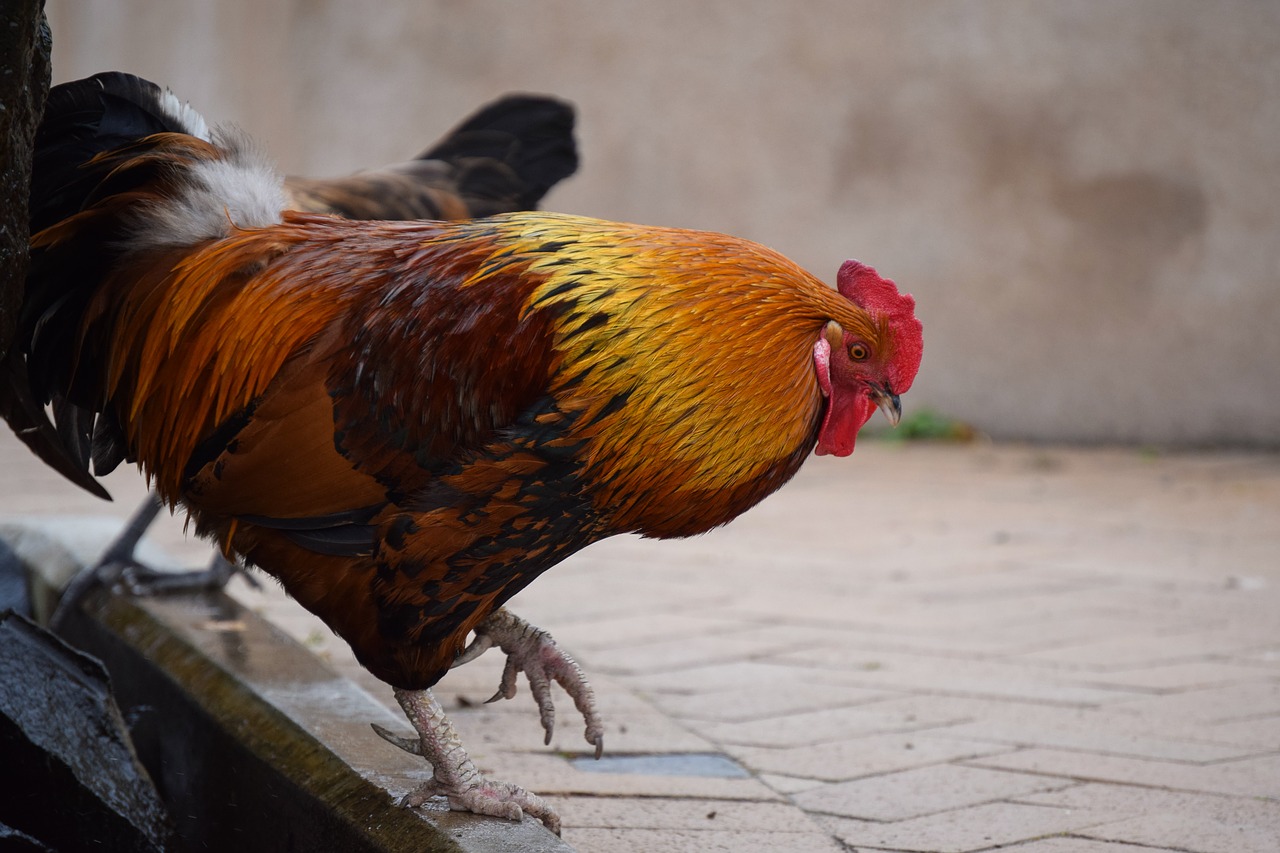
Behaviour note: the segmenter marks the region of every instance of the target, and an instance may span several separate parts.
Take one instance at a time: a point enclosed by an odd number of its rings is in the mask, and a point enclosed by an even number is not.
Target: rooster
[[[200,533],[269,574],[348,642],[362,665],[390,686],[415,731],[413,738],[385,737],[428,760],[433,775],[405,799],[409,806],[443,794],[453,808],[517,819],[526,812],[556,831],[560,820],[538,795],[481,775],[430,690],[456,661],[496,642],[508,655],[508,670],[565,683],[581,707],[580,672],[545,633],[508,615],[501,605],[544,571],[592,542],[627,531],[658,538],[693,536],[728,522],[786,483],[810,453],[848,455],[860,429],[878,407],[896,424],[923,352],[913,299],[863,263],[845,262],[833,290],[771,249],[721,234],[619,223],[563,214],[518,212],[459,222],[357,221],[289,209],[283,183],[240,136],[221,130],[202,136],[177,116],[166,130],[94,144],[59,138],[57,112],[47,114],[37,162],[47,187],[66,187],[52,213],[33,197],[32,267],[25,296],[23,329],[5,391],[28,413],[57,398],[69,412],[59,434],[72,460],[91,455],[135,459],[171,507],[183,507]],[[602,728],[588,707],[586,739],[600,749]]]

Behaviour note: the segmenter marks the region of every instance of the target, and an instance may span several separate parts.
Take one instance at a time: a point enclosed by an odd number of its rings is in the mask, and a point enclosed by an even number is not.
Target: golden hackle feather
[[[582,464],[622,528],[667,536],[690,525],[688,509],[690,499],[739,502],[734,485],[756,481],[807,441],[822,407],[812,367],[812,344],[826,320],[833,318],[875,340],[878,332],[866,314],[781,255],[726,235],[545,217],[521,236],[521,246],[564,241],[566,248],[533,261],[529,269],[548,275],[529,300],[529,306],[563,311],[555,340],[565,367],[556,377],[556,391],[584,411]],[[724,523],[731,506],[707,514],[712,524]],[[624,396],[626,403],[597,418],[596,412]]]

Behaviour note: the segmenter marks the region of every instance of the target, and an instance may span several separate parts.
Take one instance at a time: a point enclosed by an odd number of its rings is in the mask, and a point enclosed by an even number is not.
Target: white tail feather
[[[207,124],[202,116],[185,102],[181,101],[171,90],[165,89],[160,97],[158,104],[159,109],[186,133],[206,141],[210,141],[210,133]]]
[[[286,203],[282,176],[246,135],[232,128],[216,127],[209,136],[209,141],[226,152],[223,158],[198,163],[185,175],[186,183],[174,198],[135,211],[128,247],[133,250],[192,245],[230,235],[232,227],[255,228],[278,223]],[[200,116],[186,108],[198,121]]]

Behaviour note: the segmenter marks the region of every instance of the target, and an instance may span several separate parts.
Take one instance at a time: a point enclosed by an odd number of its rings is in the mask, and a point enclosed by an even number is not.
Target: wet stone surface
[[[673,753],[671,754],[606,756],[597,760],[592,757],[581,757],[570,760],[575,769],[588,772],[630,774],[638,774],[652,776],[687,776],[725,778],[748,778],[751,774],[727,756],[716,753]]]
[[[0,797],[0,827],[11,829],[13,844],[24,835],[29,849],[40,849],[37,843],[56,850],[102,849],[111,850],[158,851],[176,849],[176,837],[159,796],[135,754],[123,718],[113,698],[107,673],[99,661],[73,648],[25,618],[12,612],[0,614],[0,766],[4,767],[6,793]]]

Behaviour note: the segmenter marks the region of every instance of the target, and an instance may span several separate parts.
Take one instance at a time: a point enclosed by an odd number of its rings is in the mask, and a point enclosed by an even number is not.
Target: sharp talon
[[[500,687],[497,692],[482,704],[490,704],[506,697],[504,688]]]
[[[433,783],[429,782],[406,794],[399,802],[399,806],[405,808],[416,808],[420,807],[435,797],[441,796],[443,792],[437,791]]]
[[[556,682],[570,695],[586,724],[584,739],[594,747],[595,758],[599,759],[603,753],[603,727],[596,706],[594,694],[580,667],[572,657],[562,650],[548,633],[531,625],[503,608],[499,608],[477,627],[477,643],[482,636],[506,653],[507,657],[498,692],[485,703],[515,696],[518,673],[524,672],[540,713],[540,721],[544,730],[544,745],[550,746],[554,737],[555,715],[551,684]],[[470,646],[459,657],[469,656]]]
[[[412,754],[423,757],[424,753],[420,739],[402,737],[375,723],[370,725],[375,733],[388,742]]]
[[[553,736],[555,725],[555,713],[550,701],[549,689],[544,688],[538,700],[541,705],[545,698],[546,704],[540,716],[540,721],[545,733],[544,745],[549,745]]]
[[[477,634],[471,643],[461,652],[457,655],[449,668],[454,668],[470,662],[476,659],[486,651],[494,646],[492,638],[484,634]]]
[[[490,780],[484,777],[463,748],[457,734],[430,690],[395,689],[394,693],[410,722],[419,733],[418,749],[409,750],[423,756],[432,766],[432,777],[409,794],[401,803],[408,807],[418,807],[433,797],[444,795],[451,810],[462,810],[519,821],[525,813],[540,821],[551,831],[559,835],[560,821],[554,810],[539,796],[515,785]],[[374,724],[375,732],[392,743],[407,749],[406,741]]]

